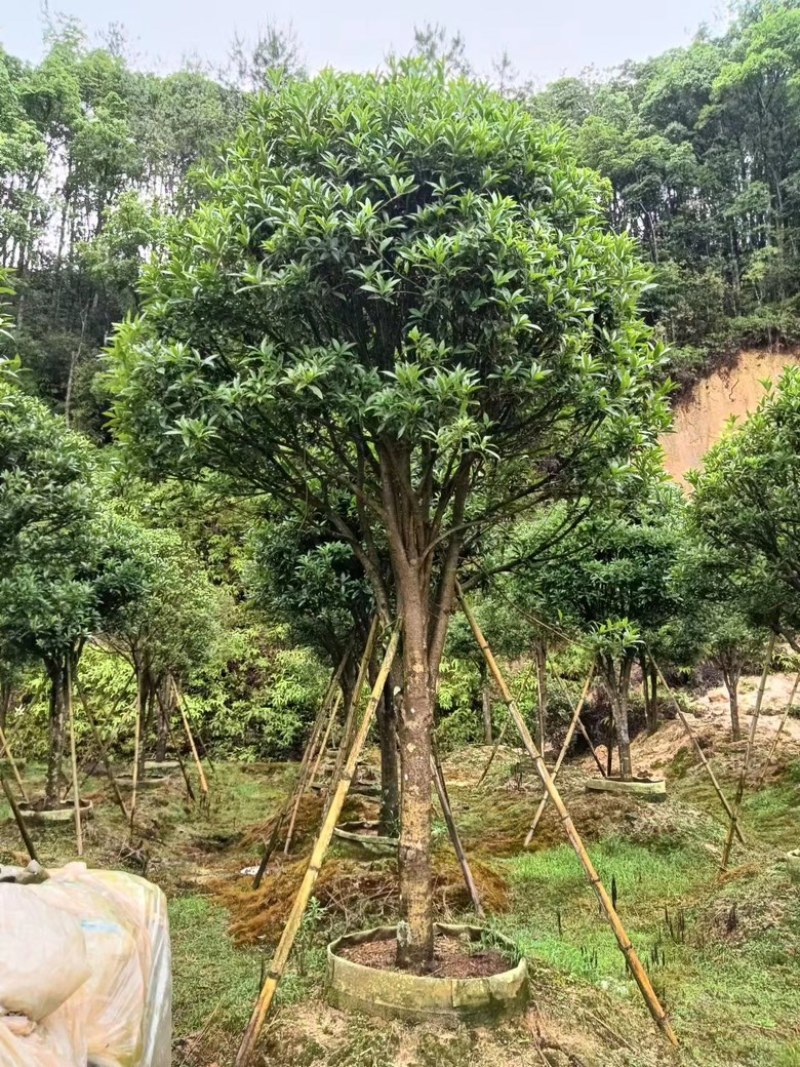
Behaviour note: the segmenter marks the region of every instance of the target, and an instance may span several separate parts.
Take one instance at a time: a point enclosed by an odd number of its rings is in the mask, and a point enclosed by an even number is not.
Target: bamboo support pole
[[[674,694],[655,659],[651,655],[650,658],[664,687],[674,706],[678,718],[693,746],[703,766],[726,813],[735,825],[735,833],[741,844],[745,844],[744,838],[738,825],[738,821],[734,818],[734,812],[717,779],[712,768],[690,726],[687,719]]]
[[[110,784],[117,804],[127,822],[129,814],[120,790],[109,758],[107,749],[101,735],[96,721],[87,701],[79,680],[76,676],[75,682],[79,698],[90,725],[94,739],[100,753],[101,761]]]
[[[165,708],[157,685],[155,691],[157,701],[166,726],[168,738],[172,744],[177,761],[187,790],[187,794],[192,803],[196,803],[196,796],[187,770],[185,764],[175,740],[168,712]]]
[[[557,777],[561,766],[566,755],[588,695],[595,671],[595,665],[593,661],[581,695],[575,709],[566,735],[551,775],[554,782]],[[530,845],[546,806],[549,798],[549,794],[545,791],[538,807],[533,821],[523,846],[527,847]]]
[[[598,756],[594,745],[582,721],[578,717],[577,724],[577,728],[582,735],[588,746],[595,763],[602,777],[607,777],[606,771],[603,766]]]
[[[289,957],[304,913],[313,890],[356,769],[357,763],[371,726],[398,648],[400,627],[396,624],[391,635],[366,709],[357,730],[346,761],[318,835],[301,885],[271,962],[269,971],[258,998],[235,1059],[234,1067],[245,1067],[250,1062],[275,993]]]
[[[798,688],[800,684],[800,672],[798,672],[791,693],[790,697],[772,742],[767,756],[755,786],[757,792],[762,786],[768,770],[774,756],[778,743],[780,737],[790,714]]]
[[[177,706],[179,710],[184,728],[198,773],[202,796],[201,803],[208,798],[209,789],[205,772],[200,759],[181,695],[174,677],[169,675]]]
[[[654,1020],[672,1045],[678,1043],[669,1021],[607,892],[589,856],[522,716],[474,614],[457,583],[456,589],[463,610],[517,728],[524,745],[533,761],[544,786],[555,806],[568,838],[574,849],[595,892],[601,908],[612,929],[622,953]]]
[[[0,745],[7,760],[11,768],[20,793],[25,803],[30,807],[30,799],[26,791],[16,762],[14,758],[7,738],[7,734],[0,727]]]
[[[312,733],[306,745],[301,762],[297,780],[293,789],[288,792],[275,818],[271,832],[264,849],[253,883],[254,891],[259,888],[269,862],[278,844],[280,831],[296,797],[311,757],[313,735],[318,728],[319,721],[324,713],[326,704],[331,694],[340,680],[346,661],[344,657],[327,688],[324,698],[317,715]],[[348,658],[352,651],[352,645],[349,645],[346,654]],[[332,725],[332,715],[328,722]]]
[[[438,753],[435,749],[431,757],[431,763],[434,781],[439,801],[448,831],[472,904],[477,916],[483,921],[485,914],[467,857],[462,845],[453,816],[442,768]]]
[[[497,754],[498,750],[504,739],[510,719],[507,717],[493,746],[491,752],[482,772],[476,784],[475,789],[480,788],[484,782],[487,776]]]
[[[341,659],[327,688],[323,701],[316,718],[309,741],[303,754],[298,781],[296,785],[292,809],[284,846],[284,855],[288,856],[291,846],[300,805],[309,783],[309,776],[324,723],[327,728],[324,732],[326,739],[330,731],[330,727],[338,705],[335,695],[340,685],[341,678],[349,660],[352,649],[352,642],[350,642]]]
[[[65,693],[69,723],[70,737],[70,752],[73,792],[76,842],[77,853],[79,857],[83,857],[83,836],[80,801],[80,791],[78,773],[76,737],[74,706],[72,690],[72,675],[71,664],[68,657],[66,665]]]
[[[770,636],[766,653],[764,666],[761,676],[751,721],[743,763],[739,777],[729,826],[723,850],[721,865],[723,871],[727,869],[733,844],[734,834],[737,827],[753,750],[765,690],[775,643],[775,635],[773,631]]]
[[[131,800],[129,816],[129,840],[133,835],[137,796],[139,764],[139,756],[141,740],[142,700],[142,680],[137,671],[137,686],[134,746],[134,757],[132,773],[132,783]]]
[[[368,634],[363,655],[359,665],[356,681],[347,706],[338,753],[333,774],[326,792],[326,809],[329,802],[331,785],[335,783],[340,775],[350,748],[357,720],[357,713],[362,690],[367,678],[370,661],[374,652],[379,628],[379,622],[376,614],[372,620]]]
[[[31,860],[38,862],[38,856],[24,819],[11,790],[4,775],[0,774],[0,784],[11,809],[14,818],[26,849]]]
[[[333,707],[329,716],[325,732],[319,746],[316,759],[308,779],[307,790],[311,790],[315,784],[321,763],[326,751],[333,725],[335,721],[342,702],[342,694],[340,690],[336,695]]]

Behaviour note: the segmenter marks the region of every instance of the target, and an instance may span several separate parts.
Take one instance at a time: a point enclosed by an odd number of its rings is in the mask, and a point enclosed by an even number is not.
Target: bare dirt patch
[[[426,974],[431,977],[450,978],[473,978],[493,976],[509,969],[509,962],[499,951],[492,949],[473,950],[471,942],[451,937],[436,937],[433,964]],[[396,963],[397,942],[393,939],[367,942],[342,948],[340,955],[351,961],[371,968],[392,971],[403,971]]]

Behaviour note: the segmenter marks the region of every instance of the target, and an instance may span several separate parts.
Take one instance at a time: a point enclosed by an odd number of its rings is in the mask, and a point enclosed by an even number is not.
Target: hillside
[[[735,417],[740,422],[756,407],[763,395],[765,380],[777,380],[786,367],[800,362],[800,350],[789,352],[769,352],[761,350],[745,350],[740,352],[732,364],[718,368],[698,381],[678,400],[673,413],[674,418],[673,431],[663,437],[666,470],[673,478],[685,487],[687,472],[701,466],[703,457],[708,450],[720,437],[728,420]]]

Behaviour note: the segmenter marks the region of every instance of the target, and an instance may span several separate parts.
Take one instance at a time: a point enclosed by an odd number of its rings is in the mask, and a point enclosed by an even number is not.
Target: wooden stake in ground
[[[677,1038],[643,967],[574,825],[508,687],[485,637],[458,584],[457,592],[463,610],[477,642],[496,681],[525,747],[532,759],[544,786],[555,806],[570,841],[597,896],[601,909],[610,925],[629,968],[634,977],[653,1018],[671,1044],[677,1045]]]
[[[325,732],[319,746],[316,759],[313,767],[309,776],[306,788],[308,792],[313,789],[319,770],[322,761],[325,755],[333,725],[335,721],[342,702],[342,694],[340,689],[336,695],[334,703],[329,716]]]
[[[557,777],[561,766],[567,752],[589,692],[595,671],[595,665],[593,661],[583,690],[574,712],[566,735],[551,775],[554,782]],[[530,829],[524,843],[524,847],[528,847],[532,840],[550,796],[546,791],[541,800]]]
[[[777,747],[779,739],[789,716],[800,682],[800,673],[798,671],[789,700],[772,742],[767,756],[754,789],[758,791],[762,786]]]
[[[438,753],[435,747],[431,759],[432,771],[438,797],[450,838],[475,912],[480,919],[484,919],[485,915],[469,864],[461,842],[453,816],[445,781]]]
[[[73,701],[71,664],[68,656],[66,664],[65,679],[65,693],[70,733],[70,747],[75,823],[76,843],[77,853],[80,858],[83,854],[83,841],[80,796],[78,773],[74,705]]]
[[[508,716],[503,724],[499,734],[492,748],[490,755],[476,784],[476,788],[480,788],[485,780],[496,756],[498,750],[505,736],[509,721]]]
[[[338,780],[348,754],[354,734],[358,708],[362,690],[368,675],[369,665],[374,652],[379,628],[378,619],[376,615],[372,620],[354,687],[348,701],[337,758],[326,794],[326,809],[329,802],[331,788]]]
[[[170,674],[170,680],[173,690],[176,703],[179,710],[184,728],[198,772],[201,792],[201,805],[207,801],[209,791],[208,784],[203,766],[199,756],[180,692],[173,676]]]
[[[306,770],[312,757],[312,744],[331,694],[337,686],[347,660],[343,657],[327,689],[302,757],[297,780],[293,789],[287,792],[283,803],[276,816],[253,882],[253,889],[259,888],[269,862],[278,844],[279,836],[282,826],[305,779]],[[352,644],[346,650],[347,658],[352,652]],[[333,711],[329,720],[329,727],[332,726]],[[370,631],[371,635],[376,624],[374,620]]]
[[[175,741],[171,723],[169,713],[165,707],[159,689],[157,685],[154,690],[161,714],[166,727],[167,736],[172,745],[177,762],[186,786],[188,796],[192,803],[196,803],[196,796],[188,773],[183,759],[180,753],[179,748]]]
[[[234,1067],[247,1067],[255,1048],[276,990],[290,955],[301,921],[321,868],[322,863],[344,804],[362,750],[371,726],[397,651],[400,629],[398,623],[393,630],[365,712],[354,738],[344,767],[331,798],[331,802],[315,843],[304,877],[271,962],[269,972],[260,993],[236,1057]]]
[[[23,817],[20,811],[12,792],[4,775],[0,772],[0,786],[8,802],[26,849],[31,860],[38,862],[38,856]]]
[[[340,693],[340,681],[352,653],[352,640],[346,648],[326,691],[324,699],[315,721],[311,736],[303,756],[288,829],[284,846],[284,855],[288,855],[290,850],[301,800],[309,784],[309,776],[323,724],[327,725],[323,735],[327,739],[339,703],[335,695]]]
[[[17,765],[8,742],[7,736],[4,731],[0,727],[0,745],[7,760],[11,768],[19,790],[25,804],[30,807],[30,800],[25,788]]]
[[[678,718],[693,746],[704,768],[725,811],[735,826],[736,835],[742,845],[745,842],[732,808],[726,797],[702,748],[697,740],[679,703],[656,661],[651,655],[651,662],[655,668],[662,683],[674,706]]]
[[[739,778],[731,816],[731,820],[723,850],[721,865],[723,871],[727,869],[733,843],[734,833],[738,825],[738,819],[744,795],[747,776],[749,772],[751,756],[754,744],[766,683],[769,673],[775,642],[775,634],[771,632],[765,657],[765,662],[760,681],[750,725],[744,759]]]
[[[137,796],[139,761],[139,755],[141,739],[142,705],[142,678],[137,674],[137,686],[134,746],[134,757],[132,773],[132,781],[131,802],[129,814],[129,840],[133,835]]]
[[[129,814],[113,771],[106,747],[101,735],[95,719],[86,700],[79,678],[75,677],[76,686],[81,703],[90,725],[94,739],[99,751],[106,775],[110,783],[117,804],[127,822]]]

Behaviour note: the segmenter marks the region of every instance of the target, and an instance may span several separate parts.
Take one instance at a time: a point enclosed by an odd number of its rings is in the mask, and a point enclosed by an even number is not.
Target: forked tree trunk
[[[634,660],[633,655],[624,659],[617,670],[614,660],[609,657],[602,657],[601,662],[604,679],[612,705],[620,767],[620,777],[625,780],[632,778],[632,764],[630,746],[629,715],[629,702],[630,678]]]
[[[539,640],[535,642],[534,650],[537,678],[538,714],[536,743],[544,759],[547,736],[547,705],[548,699],[547,676],[547,645],[545,640]]]
[[[729,697],[730,718],[731,726],[731,735],[734,742],[741,740],[741,730],[739,717],[738,694],[740,675],[740,671],[734,667],[723,668],[723,677]]]
[[[399,731],[402,783],[399,858],[400,891],[403,915],[402,936],[398,937],[398,965],[423,971],[433,958],[433,925],[432,876],[430,846],[432,818],[432,741],[434,697],[430,687],[430,667],[427,643],[427,612],[423,593],[412,573],[402,585],[401,592],[404,610],[403,646],[404,696]]]
[[[60,800],[62,766],[65,743],[65,728],[64,688],[65,666],[63,660],[48,662],[47,669],[50,681],[49,720],[49,746],[45,790],[45,805],[49,808],[55,807]]]

